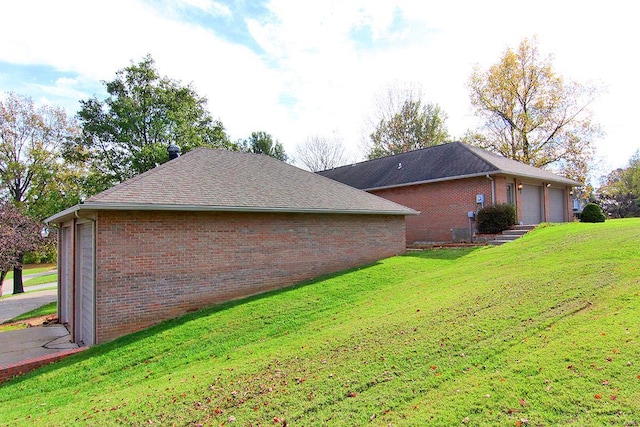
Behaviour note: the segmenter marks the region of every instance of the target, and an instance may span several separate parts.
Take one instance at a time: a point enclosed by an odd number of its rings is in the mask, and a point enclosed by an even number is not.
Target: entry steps
[[[493,240],[488,242],[488,244],[496,245],[500,245],[516,240],[535,228],[535,225],[516,225],[507,230],[505,230]]]

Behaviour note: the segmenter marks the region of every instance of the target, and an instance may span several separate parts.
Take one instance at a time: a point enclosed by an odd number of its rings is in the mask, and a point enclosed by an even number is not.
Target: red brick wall
[[[476,194],[484,194],[486,206],[491,204],[491,181],[485,177],[470,178],[393,188],[370,192],[384,198],[417,210],[421,212],[419,216],[408,216],[406,222],[406,240],[408,244],[416,242],[448,242],[453,241],[453,235],[452,228],[469,229],[468,212],[477,210],[476,203]],[[499,189],[506,194],[503,184]]]
[[[405,252],[405,224],[403,216],[291,214],[150,212],[146,211],[131,212],[105,211],[98,213],[96,243],[96,343],[104,342],[172,317],[213,304],[287,286],[320,275],[358,266]]]

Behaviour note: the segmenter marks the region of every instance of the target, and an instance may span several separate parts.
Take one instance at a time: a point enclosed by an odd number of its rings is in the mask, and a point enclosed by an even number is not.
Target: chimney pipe
[[[180,155],[181,150],[179,146],[173,143],[170,143],[167,149],[168,151],[170,161],[171,160],[178,158]]]

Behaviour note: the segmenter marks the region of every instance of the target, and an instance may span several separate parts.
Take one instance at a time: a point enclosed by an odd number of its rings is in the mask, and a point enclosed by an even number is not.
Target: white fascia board
[[[187,205],[159,204],[106,203],[94,202],[87,202],[75,206],[50,217],[45,220],[46,223],[56,223],[61,219],[83,210],[100,211],[110,210],[117,211],[131,210],[136,211],[177,211],[200,212],[235,212],[258,213],[298,213],[321,214],[353,214],[376,215],[418,215],[420,212],[407,208],[404,210],[370,210],[326,209],[310,209],[267,207],[217,206]]]

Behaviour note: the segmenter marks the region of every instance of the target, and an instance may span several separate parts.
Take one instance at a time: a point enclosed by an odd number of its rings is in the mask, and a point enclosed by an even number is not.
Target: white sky
[[[248,137],[252,131],[264,130],[283,143],[288,154],[294,154],[296,145],[313,135],[329,136],[336,131],[355,155],[361,148],[368,116],[374,112],[374,98],[394,82],[417,83],[422,87],[425,101],[439,104],[448,116],[447,126],[452,137],[461,137],[467,129],[475,127],[466,84],[474,65],[486,68],[497,61],[507,47],[515,48],[523,38],[537,35],[541,53],[554,56],[554,69],[568,79],[599,84],[607,90],[592,106],[593,113],[607,134],[597,144],[602,173],[624,165],[640,145],[640,138],[635,131],[635,99],[639,99],[637,46],[640,38],[636,3],[630,0],[609,2],[544,0],[533,2],[496,1],[344,0],[275,0],[263,2],[244,0],[217,2],[206,0],[102,0],[22,0],[0,2],[0,92],[13,91],[31,96],[37,101],[65,106],[73,115],[78,109],[78,101],[96,94],[103,98],[101,80],[113,80],[115,72],[151,53],[161,74],[194,85],[198,93],[207,97],[212,115],[222,120],[232,140]]]

